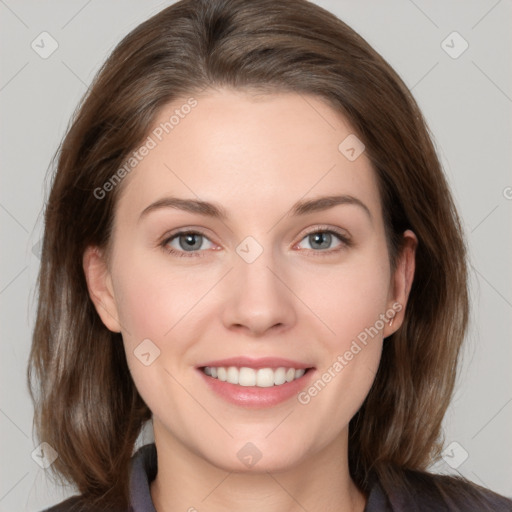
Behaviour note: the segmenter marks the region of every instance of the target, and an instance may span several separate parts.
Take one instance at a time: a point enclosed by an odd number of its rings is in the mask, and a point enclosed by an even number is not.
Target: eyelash
[[[299,243],[308,236],[319,233],[327,233],[335,235],[343,245],[335,249],[315,251],[311,249],[307,251],[313,252],[317,256],[329,256],[353,245],[351,240],[340,232],[332,228],[318,227],[316,229],[306,233],[302,238]],[[210,240],[204,233],[194,230],[183,230],[174,233],[172,236],[167,237],[159,244],[165,252],[180,257],[203,257],[201,250],[195,251],[178,251],[169,247],[168,244],[173,240],[181,235],[189,234],[202,236]]]

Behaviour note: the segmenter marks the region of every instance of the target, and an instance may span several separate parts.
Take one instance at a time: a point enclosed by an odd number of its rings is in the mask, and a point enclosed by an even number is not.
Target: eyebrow
[[[153,211],[165,208],[171,208],[199,214],[222,220],[227,220],[229,216],[227,212],[221,205],[214,203],[196,199],[186,199],[174,197],[166,197],[156,201],[145,208],[140,214],[139,221],[148,214]],[[293,216],[300,216],[329,209],[338,205],[354,205],[360,207],[369,217],[372,222],[374,220],[368,207],[359,199],[350,195],[333,195],[331,196],[325,196],[313,199],[304,200],[300,200],[293,205],[289,212]]]

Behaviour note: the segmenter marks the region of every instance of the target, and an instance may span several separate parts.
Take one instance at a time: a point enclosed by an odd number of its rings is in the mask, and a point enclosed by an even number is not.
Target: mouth
[[[240,367],[232,366],[206,366],[199,369],[206,375],[222,382],[247,387],[251,386],[254,387],[265,388],[284,385],[302,377],[313,368],[300,368],[286,367],[282,366],[277,368],[266,367],[258,369],[244,366]]]
[[[316,373],[315,367],[304,363],[287,359],[270,357],[254,359],[243,356],[220,360],[206,362],[196,368],[203,381],[212,392],[222,399],[234,405],[249,408],[267,408],[286,402],[295,396],[310,383]]]

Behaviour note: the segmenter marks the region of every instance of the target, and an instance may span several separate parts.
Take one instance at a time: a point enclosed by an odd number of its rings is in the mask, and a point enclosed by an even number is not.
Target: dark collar
[[[152,501],[150,491],[150,484],[156,476],[157,472],[157,455],[155,443],[143,445],[135,454],[132,459],[132,464],[130,480],[130,503],[132,512],[157,512]]]

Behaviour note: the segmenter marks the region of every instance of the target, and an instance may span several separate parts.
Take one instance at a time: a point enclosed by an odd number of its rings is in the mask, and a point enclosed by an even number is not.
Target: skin
[[[391,272],[375,173],[365,153],[350,162],[337,147],[353,130],[343,117],[316,97],[285,93],[262,96],[221,88],[196,97],[198,104],[124,179],[122,193],[117,202],[110,258],[94,246],[85,251],[83,264],[91,297],[106,327],[122,334],[128,365],[137,388],[152,412],[159,472],[150,489],[157,512],[193,510],[298,511],[363,511],[367,498],[351,480],[348,469],[348,424],[367,396],[378,368],[384,339],[400,328],[413,278],[417,238],[411,230],[404,232],[404,246],[395,273]],[[195,367],[208,361],[242,355],[254,357],[273,356],[303,361],[316,368],[317,378],[348,350],[358,334],[373,325],[395,302],[404,306],[339,373],[305,406],[294,397],[271,408],[249,409],[228,403],[208,389]],[[172,208],[156,209],[139,220],[142,210],[155,201],[169,195],[215,202],[227,209],[226,221]],[[360,199],[368,208],[372,218],[359,206],[346,204],[294,218],[286,213],[297,200],[344,193]],[[180,227],[202,231],[206,238],[192,256],[179,245],[179,237],[167,243],[186,257],[171,255],[160,244]],[[348,247],[334,235],[326,250],[306,235],[318,227],[338,228],[354,242]],[[147,367],[133,354],[137,346],[148,337],[160,349],[160,356]],[[248,264],[235,250],[248,235],[254,238],[264,250],[254,262]],[[260,461],[248,468],[236,455],[248,441],[262,453]],[[168,119],[186,100],[173,102],[162,110],[154,126]]]

